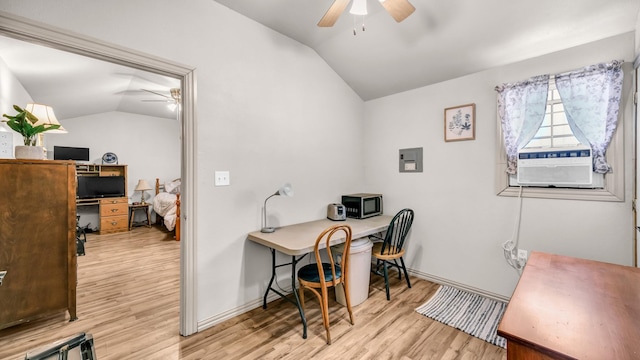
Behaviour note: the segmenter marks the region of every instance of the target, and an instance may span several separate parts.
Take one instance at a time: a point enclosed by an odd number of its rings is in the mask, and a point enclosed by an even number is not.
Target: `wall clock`
[[[116,154],[112,152],[106,152],[102,157],[102,163],[105,164],[117,164],[118,162],[118,158]]]

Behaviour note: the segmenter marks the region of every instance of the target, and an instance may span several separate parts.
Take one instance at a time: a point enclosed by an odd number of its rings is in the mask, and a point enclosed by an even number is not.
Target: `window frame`
[[[549,188],[522,186],[522,197],[554,199],[584,200],[591,201],[607,201],[624,202],[624,177],[625,173],[624,164],[624,101],[621,100],[619,116],[617,127],[606,153],[606,160],[612,166],[613,172],[604,175],[604,188]],[[509,186],[509,175],[506,171],[507,167],[507,158],[502,131],[501,120],[498,114],[496,101],[497,136],[496,167],[496,192],[497,196],[518,197],[520,190],[520,186]]]

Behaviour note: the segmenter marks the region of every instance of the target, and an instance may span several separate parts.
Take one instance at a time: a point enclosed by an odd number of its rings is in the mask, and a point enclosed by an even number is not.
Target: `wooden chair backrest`
[[[327,287],[322,263],[322,259],[320,255],[320,245],[324,243],[331,267],[332,277],[333,281],[331,286],[336,286],[348,272],[349,266],[349,255],[352,237],[352,230],[350,226],[345,224],[337,224],[326,229],[317,237],[314,249],[314,253],[320,277],[320,283],[322,287]],[[340,232],[344,233],[345,239],[343,246],[344,246],[340,265],[342,273],[342,277],[340,281],[337,281],[336,277],[335,262],[331,249],[330,244],[334,236]]]

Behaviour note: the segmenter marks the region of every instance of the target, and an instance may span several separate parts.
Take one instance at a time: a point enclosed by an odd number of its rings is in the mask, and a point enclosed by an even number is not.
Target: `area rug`
[[[440,322],[460,330],[468,334],[488,342],[494,345],[506,348],[506,339],[497,335],[497,328],[506,307],[505,303],[491,299],[482,296],[457,289],[457,288],[442,285],[437,291],[434,296],[424,304],[414,310],[419,313]]]

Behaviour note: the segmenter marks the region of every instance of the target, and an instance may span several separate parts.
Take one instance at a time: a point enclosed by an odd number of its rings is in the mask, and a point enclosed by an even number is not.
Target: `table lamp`
[[[276,191],[276,192],[265,199],[263,209],[263,227],[260,232],[267,233],[271,233],[275,231],[274,227],[267,227],[266,206],[267,200],[274,196],[279,195],[283,195],[288,197],[292,197],[294,193],[291,184],[286,183]]]
[[[53,125],[59,125],[59,128],[50,130],[46,130],[47,134],[53,134],[68,133],[68,131],[61,125],[57,119],[51,106],[35,103],[28,103],[24,109],[28,111],[34,115],[38,120],[33,126],[43,125],[46,127]],[[40,132],[42,133],[37,134],[38,145],[43,147],[45,156],[44,154],[45,160],[47,156],[47,151],[45,147],[44,140],[44,132]]]
[[[50,130],[47,131],[47,134],[54,133],[68,133],[68,131],[61,125],[57,119],[51,106],[34,103],[28,103],[24,109],[32,113],[38,120],[34,126],[41,125],[45,125],[45,127],[52,125],[59,125],[59,128]]]
[[[150,190],[152,189],[150,185],[148,184],[146,180],[142,179],[140,179],[135,188],[135,191],[141,191],[141,204],[144,205],[146,204],[145,199],[145,192],[146,190]]]

